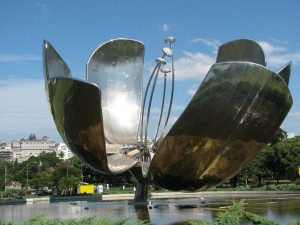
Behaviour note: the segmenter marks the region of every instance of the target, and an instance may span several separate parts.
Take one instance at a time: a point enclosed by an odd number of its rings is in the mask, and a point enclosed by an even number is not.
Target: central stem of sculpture
[[[141,167],[141,170],[133,172],[132,173],[138,181],[138,185],[135,194],[134,202],[143,202],[147,201],[149,185],[149,181],[146,177],[151,160],[152,157],[155,153],[164,135],[168,121],[172,106],[174,90],[174,63],[172,49],[172,45],[175,41],[175,38],[169,36],[164,42],[170,46],[162,49],[163,54],[161,58],[156,58],[156,65],[149,79],[144,95],[143,102],[142,101],[141,119],[139,128],[140,134],[139,132],[140,142],[137,148],[142,152],[142,156],[139,158],[140,162],[137,166]],[[156,87],[158,76],[160,72],[164,74],[163,90],[159,116],[154,137],[151,141],[148,136],[149,132],[149,124],[154,92]],[[166,91],[167,78],[167,74],[171,72],[170,68],[164,67],[160,67],[167,64],[166,60],[164,59],[166,56],[171,58],[172,71],[170,99],[169,103],[168,110],[165,116],[165,120],[162,129],[161,126],[165,105]],[[144,127],[144,118],[146,118],[146,123]],[[152,85],[150,93],[149,91],[151,85]]]

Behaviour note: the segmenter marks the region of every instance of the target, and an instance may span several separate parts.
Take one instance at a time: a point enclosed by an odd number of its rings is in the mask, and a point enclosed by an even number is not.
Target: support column
[[[147,202],[148,198],[149,182],[145,182],[143,183],[138,183],[137,188],[135,192],[134,202],[138,202],[136,203],[143,202]]]

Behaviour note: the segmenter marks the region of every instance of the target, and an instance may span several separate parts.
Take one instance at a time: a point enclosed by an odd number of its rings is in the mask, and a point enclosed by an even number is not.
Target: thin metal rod
[[[173,53],[171,57],[172,65],[172,83],[171,94],[169,107],[168,112],[167,114],[165,123],[163,128],[162,131],[161,135],[159,139],[161,140],[164,135],[169,118],[172,106],[173,99],[174,93],[174,81],[175,77],[174,66],[174,62]],[[170,42],[170,48],[172,51],[172,46]]]
[[[172,50],[171,48],[166,48],[163,48],[163,55],[162,57],[157,59],[157,64],[152,73],[148,82],[143,99],[140,122],[139,130],[140,138],[140,143],[143,149],[144,148],[145,148],[144,153],[145,153],[150,150],[147,147],[147,142],[148,130],[150,114],[153,96],[157,80],[157,78],[161,64],[166,64],[165,60],[162,59],[166,56],[171,56],[173,55]],[[151,95],[149,100],[147,116],[146,121],[146,126],[144,130],[144,122],[145,106],[147,99],[148,91],[153,78],[154,74],[156,74],[153,83]],[[165,79],[164,89],[164,93],[163,102],[162,106],[161,113],[155,136],[155,137],[154,143],[155,141],[156,140],[160,126],[161,122],[161,117],[162,117],[165,98],[166,85],[166,81]],[[171,47],[171,44],[176,40],[172,37],[168,37],[165,41],[165,43],[169,43]],[[169,105],[169,115],[171,109]],[[144,139],[143,137],[144,131],[145,132]],[[173,99],[173,94],[172,92],[172,98],[170,99]],[[169,116],[168,114],[167,119],[167,121]],[[165,128],[166,126],[166,122],[164,127]],[[173,78],[174,76],[174,71],[173,73]],[[172,90],[174,90],[174,87],[173,88]],[[172,58],[173,61],[173,56]],[[173,85],[174,86],[174,82]]]
[[[151,75],[146,88],[143,101],[141,113],[141,119],[140,123],[141,121],[140,128],[140,141],[143,146],[143,125],[145,105],[148,91],[150,84],[155,73],[159,66],[159,64],[158,62],[154,69]]]
[[[155,88],[158,75],[161,64],[159,62],[158,66],[158,70],[157,68],[156,74],[154,79],[151,93],[148,106],[147,118],[146,122],[145,133],[145,141],[147,144],[147,137],[148,129],[150,114],[152,102],[154,92]]]
[[[161,107],[160,115],[156,131],[154,141],[154,145],[152,146],[156,146],[155,145],[157,141],[156,141],[158,134],[158,133],[160,126],[163,112],[164,106],[165,97],[166,87],[166,72],[164,75],[164,82],[163,97]]]
[[[155,73],[158,73],[160,66],[163,62],[164,65],[165,63],[163,59],[166,55],[165,52],[162,57],[157,59],[157,63],[151,75],[147,85],[143,100],[141,114],[139,130],[140,128],[140,141],[142,146],[144,141],[143,138],[143,133],[144,127],[143,129],[144,117],[145,105],[147,98],[148,91],[152,80]],[[145,142],[147,141],[146,139]]]

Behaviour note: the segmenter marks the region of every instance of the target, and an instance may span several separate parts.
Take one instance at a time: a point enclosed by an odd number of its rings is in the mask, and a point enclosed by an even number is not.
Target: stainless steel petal
[[[171,129],[161,144],[150,165],[148,176],[153,183],[164,188],[172,190],[185,190],[189,191],[202,190],[212,186],[218,185],[242,171],[246,166],[260,151],[269,141],[281,124],[292,105],[292,99],[289,89],[280,76],[258,64],[241,62],[219,63],[213,65],[197,92],[183,113]]]
[[[255,42],[251,40],[245,39],[239,39],[241,40],[237,40],[226,43],[220,46],[218,52],[216,62],[240,61],[251,62],[266,66],[266,59],[263,51],[260,45]]]
[[[289,83],[290,76],[291,70],[291,68],[292,62],[289,62],[285,65],[278,71],[277,72],[285,81],[288,86]]]
[[[44,72],[45,80],[46,81],[51,78],[58,76],[71,76],[71,72],[67,65],[61,57],[54,48],[48,41],[44,40],[43,47]]]
[[[89,83],[75,79],[63,77],[57,77],[48,80],[46,84],[46,91],[52,114],[58,130],[64,141],[77,156],[84,162],[94,169],[107,174],[117,174],[129,169],[138,162],[119,154],[114,155],[107,158],[106,154],[101,105],[101,96],[99,88],[94,84]]]
[[[117,39],[108,42],[100,46],[91,56],[87,63],[87,79],[89,82],[97,84],[101,90],[102,96],[102,109],[103,113],[105,137],[110,143],[117,144],[137,144],[137,134],[140,115],[142,95],[142,82],[144,58],[144,47],[143,43],[134,40],[122,39]]]

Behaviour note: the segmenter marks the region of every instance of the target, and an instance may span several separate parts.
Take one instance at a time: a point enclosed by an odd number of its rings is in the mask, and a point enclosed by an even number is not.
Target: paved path
[[[227,196],[225,197],[236,196],[246,197],[255,196],[278,195],[300,195],[300,191],[230,191],[226,192],[222,191],[215,191],[209,192],[194,192],[190,193],[182,192],[172,192],[150,193],[148,200],[159,199],[194,198],[201,198],[216,197]],[[70,201],[68,202],[75,201],[107,201],[130,200],[134,200],[134,193],[130,194],[106,194],[88,195],[66,196],[47,197],[33,198],[22,199],[6,200],[0,200],[0,205],[15,204],[25,204],[29,202],[57,202]]]
[[[156,199],[189,198],[201,198],[219,196],[217,197],[224,196],[243,196],[247,197],[252,196],[266,195],[283,194],[287,194],[300,195],[300,191],[230,191],[226,192],[222,191],[207,191],[205,192],[193,192],[189,193],[185,192],[172,192],[150,193],[149,195],[149,199]],[[134,198],[134,194],[103,194],[102,196],[102,200],[133,200]]]

